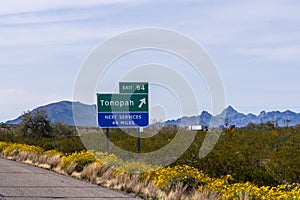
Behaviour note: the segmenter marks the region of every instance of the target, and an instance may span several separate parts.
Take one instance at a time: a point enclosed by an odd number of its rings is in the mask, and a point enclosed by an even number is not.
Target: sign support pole
[[[138,139],[137,143],[138,147],[138,153],[140,153],[140,128],[138,128],[138,138],[136,139]]]
[[[108,153],[109,149],[109,128],[106,128],[106,150]]]

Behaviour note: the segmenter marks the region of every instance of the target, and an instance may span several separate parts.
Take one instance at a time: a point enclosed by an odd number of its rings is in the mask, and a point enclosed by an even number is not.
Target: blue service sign
[[[127,112],[113,112],[115,113],[107,112],[99,112],[98,115],[98,123],[100,127],[107,128],[111,128],[116,127],[114,128],[121,127],[144,127],[148,126],[149,119],[148,112],[136,113],[138,112],[125,113]]]

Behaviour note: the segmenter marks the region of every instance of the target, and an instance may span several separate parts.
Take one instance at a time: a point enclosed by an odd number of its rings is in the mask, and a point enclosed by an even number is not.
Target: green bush
[[[211,152],[205,157],[201,159],[198,158],[199,149],[206,134],[205,132],[198,132],[193,143],[189,148],[176,162],[172,164],[174,166],[180,164],[187,164],[195,167],[203,171],[211,177],[219,177],[230,174],[234,178],[233,182],[251,182],[259,186],[266,185],[274,186],[286,182],[300,182],[300,161],[300,129],[295,127],[290,127],[271,129],[267,128],[259,129],[260,128],[249,130],[245,128],[237,129],[233,132],[224,131]]]
[[[76,135],[76,131],[75,127],[70,126],[63,123],[57,122],[52,124],[51,123],[52,131],[53,135],[58,136],[65,136],[67,137]]]
[[[197,180],[195,177],[188,173],[180,173],[170,179],[164,187],[163,190],[170,192],[171,190],[175,190],[177,186],[181,184],[183,188],[185,188],[186,191],[189,192],[193,190],[198,188],[198,186],[203,185],[205,185],[204,181],[203,183],[198,181]]]
[[[52,137],[52,133],[51,129],[50,120],[48,117],[47,110],[38,109],[37,110],[24,112],[22,116],[22,120],[21,124],[17,127],[17,132],[22,136],[26,137],[35,138]]]

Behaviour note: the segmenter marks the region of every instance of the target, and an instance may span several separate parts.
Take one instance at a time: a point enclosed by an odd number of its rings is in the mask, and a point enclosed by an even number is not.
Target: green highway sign
[[[149,108],[148,101],[148,94],[140,94],[134,93],[132,94],[97,94],[97,98],[98,112],[148,112]]]
[[[119,94],[97,94],[97,103],[98,119],[98,123],[100,127],[110,128],[125,127],[144,127],[148,126],[149,122],[149,102],[148,93],[149,91],[148,86],[148,82],[119,82]]]
[[[139,94],[148,94],[148,82],[119,82],[119,93],[131,94],[135,93],[134,94],[138,93]]]

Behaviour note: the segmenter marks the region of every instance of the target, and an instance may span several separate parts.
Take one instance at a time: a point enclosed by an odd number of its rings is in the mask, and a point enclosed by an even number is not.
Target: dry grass
[[[249,193],[245,192],[247,193],[242,192],[244,193],[241,192],[237,198],[237,199],[242,200],[250,200],[251,199],[249,195]]]
[[[76,165],[78,164],[75,163],[73,163],[69,165],[63,170],[69,175],[73,175],[71,174],[76,171]]]
[[[61,162],[61,158],[60,155],[44,155],[36,156],[38,155],[32,156],[32,154],[30,155],[28,155],[26,159],[25,158],[25,157],[21,160],[31,160],[32,162],[33,163],[38,166],[48,166],[45,168],[53,169],[59,166]],[[22,151],[20,154],[23,153]]]
[[[221,198],[221,196],[216,192],[210,191],[206,191],[200,192],[200,191],[195,189],[192,191],[187,192],[186,189],[186,187],[183,187],[182,184],[180,184],[174,189],[176,190],[171,190],[167,196],[166,199],[171,200],[210,200],[217,200]]]
[[[32,159],[29,159],[33,157],[29,155],[32,153],[21,151],[23,152],[18,152],[20,153],[16,156],[14,156],[18,158],[16,159],[22,161],[30,160]]]
[[[114,170],[110,168],[108,168],[101,176],[97,176],[96,181],[95,179],[96,184],[97,184],[108,187],[112,187],[114,183],[112,180],[113,178],[114,180]]]
[[[114,189],[137,195],[146,199],[166,199],[163,197],[166,197],[165,193],[156,187],[152,182],[148,180],[144,181],[140,179],[139,175],[135,175],[129,176],[125,174],[119,174],[115,176],[113,175],[115,170],[109,169],[102,175],[104,176],[98,177],[96,179],[96,183],[100,185],[101,185]]]
[[[77,172],[76,170],[72,172],[71,176],[77,179],[81,179],[81,172]]]
[[[94,164],[90,164],[84,167],[83,171],[81,173],[81,178],[85,180],[90,181],[92,183],[96,183],[96,179],[97,177],[101,177],[107,170],[108,168],[106,166],[100,165],[93,163]]]
[[[51,169],[59,173],[70,175],[76,178],[85,180],[89,182],[110,188],[121,191],[123,191],[151,200],[159,199],[164,200],[188,200],[221,199],[218,193],[210,191],[201,192],[197,190],[193,190],[192,192],[187,192],[185,187],[179,185],[173,190],[172,190],[167,194],[156,186],[152,181],[148,180],[142,180],[138,174],[132,174],[130,175],[118,172],[114,169],[98,163],[87,164],[81,172],[76,172],[76,163],[68,165],[65,169],[61,169],[60,165],[62,160],[61,155],[47,155],[49,154],[39,155],[24,151],[19,152],[13,151],[6,156],[11,159],[21,161],[33,165],[48,169]],[[241,199],[247,200],[247,198],[241,196],[240,200]]]
[[[139,175],[129,175],[121,173],[117,174],[114,169],[108,168],[106,166],[97,164],[90,164],[85,167],[81,173],[81,179],[83,179],[99,185],[100,185],[117,190],[123,191],[137,195],[143,197],[147,199],[159,199],[156,197],[160,197],[167,196],[162,191],[155,186],[156,185],[149,180],[145,181],[141,180]]]
[[[61,163],[61,159],[60,155],[56,155],[52,156],[48,156],[48,158],[46,162],[46,164],[49,164],[51,168],[52,169],[58,167]]]

